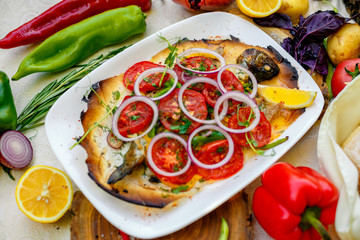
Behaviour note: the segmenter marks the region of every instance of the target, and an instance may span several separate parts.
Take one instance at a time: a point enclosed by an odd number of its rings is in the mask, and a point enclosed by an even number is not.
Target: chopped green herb
[[[171,188],[171,192],[175,194],[179,194],[180,192],[185,191],[190,187],[186,185],[180,185],[179,187],[172,189]]]
[[[171,126],[170,129],[173,130],[179,130],[179,134],[185,134],[190,126],[192,122],[188,119],[185,119],[185,123],[183,124],[181,124],[182,122],[181,123],[180,121],[180,125]]]
[[[225,149],[224,147],[221,147],[217,148],[216,152],[218,153],[222,153],[226,150]]]
[[[137,115],[133,115],[129,118],[133,121],[135,121],[139,118],[141,117]]]
[[[160,187],[161,190],[165,192],[170,192],[170,190],[168,189],[166,189],[162,187]]]
[[[201,183],[205,182],[206,180],[203,178],[202,178],[198,181]]]
[[[119,99],[121,95],[119,91],[114,91],[113,93],[112,91],[113,97],[115,100],[119,100]]]
[[[137,108],[135,103],[134,102],[131,106],[131,110],[135,111]]]

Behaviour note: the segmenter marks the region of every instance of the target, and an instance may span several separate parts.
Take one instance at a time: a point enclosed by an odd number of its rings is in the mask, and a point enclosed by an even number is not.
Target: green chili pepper
[[[220,234],[219,240],[226,240],[228,239],[229,231],[229,227],[227,222],[222,216],[221,221],[222,219]]]
[[[9,79],[5,73],[1,71],[0,72],[0,133],[6,130],[15,129],[17,124],[17,115],[15,106],[11,89],[9,81]]]
[[[144,33],[146,29],[145,15],[138,6],[132,5],[127,7],[110,10],[84,20],[76,24],[70,26],[56,33],[44,41],[29,54],[21,63],[17,72],[12,78],[12,80],[17,80],[32,73],[39,72],[55,72],[64,70],[78,63],[104,47],[120,42],[136,34]]]
[[[192,147],[195,148],[198,146],[200,146],[213,141],[225,139],[227,138],[221,133],[217,131],[213,131],[209,136],[195,136],[192,141]]]

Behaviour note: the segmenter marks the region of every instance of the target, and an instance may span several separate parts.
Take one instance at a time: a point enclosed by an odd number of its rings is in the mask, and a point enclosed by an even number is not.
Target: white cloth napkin
[[[347,85],[347,86],[335,99],[329,106],[321,122],[318,139],[318,157],[320,170],[328,176],[339,189],[340,195],[336,214],[335,227],[338,234],[342,239],[347,240],[360,239],[360,197],[358,191],[358,183],[359,173],[356,167],[343,151],[341,145],[350,134],[360,123],[360,76]]]

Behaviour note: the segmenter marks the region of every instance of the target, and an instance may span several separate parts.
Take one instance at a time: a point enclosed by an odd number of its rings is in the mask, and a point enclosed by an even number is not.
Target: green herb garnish
[[[23,132],[31,130],[43,125],[44,123],[42,120],[44,119],[50,109],[58,98],[76,83],[88,74],[101,65],[106,61],[124,50],[130,46],[127,46],[111,51],[105,56],[101,55],[98,57],[89,61],[86,65],[78,65],[74,67],[81,67],[80,69],[74,70],[69,73],[64,77],[59,80],[55,80],[49,84],[33,97],[20,114],[17,119],[17,126],[16,130]]]
[[[168,68],[172,68],[175,62],[175,58],[176,58],[178,54],[177,53],[177,45],[179,44],[180,40],[178,40],[174,46],[165,38],[161,36],[159,36],[161,40],[165,41],[168,43],[168,47],[167,47],[170,51],[169,55],[167,57],[164,62],[166,66],[161,78],[159,85],[160,88],[163,80],[166,74],[166,72]]]
[[[183,124],[172,126],[169,128],[172,130],[179,130],[179,134],[185,134],[188,129],[190,126],[192,122],[188,119],[185,119],[185,123]]]
[[[180,185],[179,187],[171,189],[171,192],[175,194],[179,194],[180,192],[185,191],[190,187],[186,185]]]
[[[129,118],[133,121],[135,121],[139,118],[141,117],[137,115],[133,115]]]
[[[14,180],[15,180],[15,179],[12,174],[11,171],[11,169],[3,165],[1,165],[4,172],[6,172],[11,179]]]

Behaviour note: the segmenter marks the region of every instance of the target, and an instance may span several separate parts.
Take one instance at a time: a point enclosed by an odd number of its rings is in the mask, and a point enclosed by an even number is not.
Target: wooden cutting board
[[[252,239],[253,235],[252,226],[253,228],[253,219],[251,209],[251,205],[248,194],[244,191],[242,191],[215,210],[199,220],[179,231],[169,235],[156,239],[159,240],[181,240],[185,239],[198,240],[219,240],[221,221],[221,217],[223,217],[227,220],[229,227],[229,240],[239,240]],[[119,232],[119,230],[109,223],[91,204],[80,191],[75,192],[71,211],[73,215],[71,222],[71,240],[95,239],[110,240],[121,239]]]

